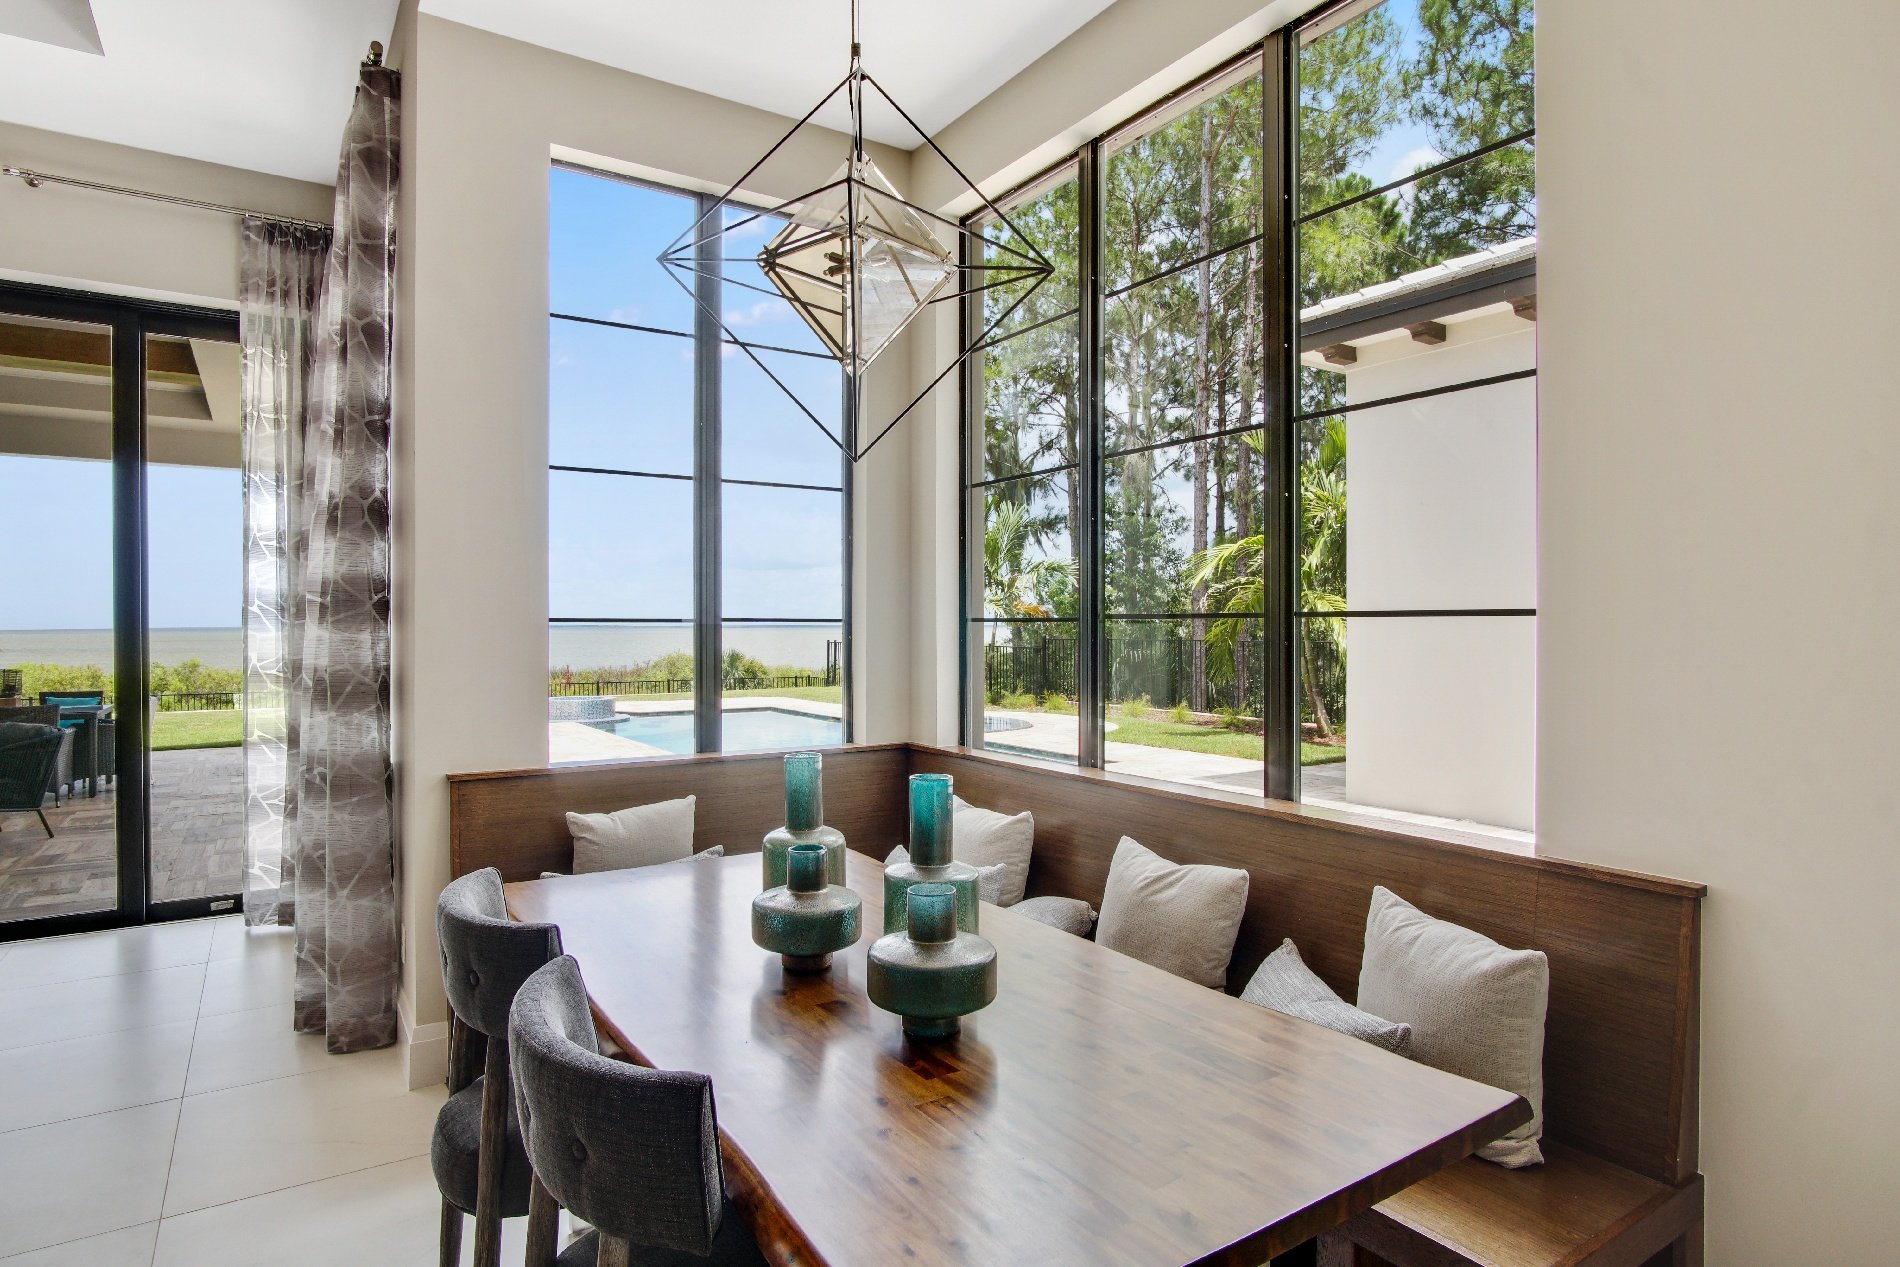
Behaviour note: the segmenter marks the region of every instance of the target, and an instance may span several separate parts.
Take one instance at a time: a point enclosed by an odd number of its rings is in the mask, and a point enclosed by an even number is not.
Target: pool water
[[[722,722],[724,751],[769,750],[838,745],[843,744],[843,723],[839,720],[775,709],[725,710]],[[695,750],[694,719],[691,712],[671,712],[622,716],[613,727],[616,734],[674,753],[689,754]]]

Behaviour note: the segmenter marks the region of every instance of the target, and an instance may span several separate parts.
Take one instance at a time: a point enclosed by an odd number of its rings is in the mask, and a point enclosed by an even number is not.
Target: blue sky
[[[104,629],[112,622],[112,527],[111,468],[108,462],[0,455],[0,500],[10,525],[0,557],[0,629]],[[156,627],[237,627],[242,611],[242,512],[240,475],[235,469],[153,466],[149,476],[151,626]]]
[[[550,305],[554,312],[651,327],[665,334],[550,320],[550,455],[554,464],[687,475],[692,471],[693,348],[694,302],[657,262],[660,253],[695,222],[693,198],[557,168],[550,177]],[[680,618],[692,615],[692,493],[686,481],[550,472],[550,614],[555,616]],[[723,584],[725,613],[731,617],[837,619],[841,613],[841,498],[838,493],[726,485],[723,496]],[[722,463],[726,478],[837,486],[841,477],[840,452],[743,350],[728,346],[722,358]],[[763,284],[755,265],[728,264],[723,309],[726,324],[747,341],[817,352],[820,343],[788,305],[737,283]],[[760,351],[757,356],[825,422],[837,426],[842,378],[834,360],[786,351]],[[751,257],[775,228],[759,220],[728,234],[724,255]]]

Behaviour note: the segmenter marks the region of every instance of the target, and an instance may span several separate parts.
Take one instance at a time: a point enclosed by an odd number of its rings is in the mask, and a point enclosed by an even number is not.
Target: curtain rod
[[[330,232],[332,227],[327,223],[294,217],[261,212],[241,207],[103,183],[7,165],[0,167],[0,176],[20,178],[31,189],[47,183],[59,184],[101,192],[123,195],[210,211],[320,230]]]

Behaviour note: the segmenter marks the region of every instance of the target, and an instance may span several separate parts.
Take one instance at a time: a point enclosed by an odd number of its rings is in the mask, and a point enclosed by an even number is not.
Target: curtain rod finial
[[[384,47],[381,41],[371,40],[369,50],[363,64],[368,67],[379,67],[383,65]]]

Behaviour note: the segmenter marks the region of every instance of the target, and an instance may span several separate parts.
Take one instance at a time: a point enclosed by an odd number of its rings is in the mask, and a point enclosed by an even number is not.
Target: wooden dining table
[[[1147,1267],[1200,1263],[1255,1267],[1429,1175],[1530,1118],[1524,1100],[1203,987],[1003,908],[981,907],[981,932],[999,951],[999,993],[953,1040],[915,1041],[865,996],[866,951],[882,925],[880,863],[853,851],[846,880],[863,901],[863,935],[821,975],[793,975],[751,941],[749,907],[762,878],[757,854],[509,884],[506,899],[516,920],[558,924],[565,950],[579,961],[600,1029],[638,1063],[711,1075],[729,1188],[771,1263],[817,1267],[924,1265]]]

